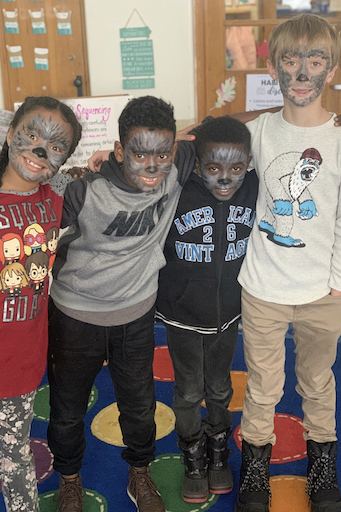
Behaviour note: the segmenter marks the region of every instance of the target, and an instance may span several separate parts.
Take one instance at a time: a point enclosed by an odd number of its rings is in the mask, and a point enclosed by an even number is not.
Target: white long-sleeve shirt
[[[341,201],[340,195],[341,173],[341,128],[335,127],[333,118],[326,123],[315,127],[300,127],[289,124],[282,118],[282,111],[274,114],[264,114],[247,124],[252,134],[252,148],[253,164],[259,176],[259,192],[256,210],[256,220],[251,235],[246,256],[238,278],[239,282],[251,295],[266,301],[282,304],[304,304],[317,300],[330,292],[331,287],[341,291]],[[294,170],[299,162],[306,161],[309,156],[315,160],[307,169]],[[295,241],[295,246],[285,246],[290,237]]]

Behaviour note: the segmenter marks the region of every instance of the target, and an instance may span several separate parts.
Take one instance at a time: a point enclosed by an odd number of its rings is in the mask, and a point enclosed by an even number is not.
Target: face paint
[[[131,135],[124,148],[124,156],[123,171],[128,183],[144,192],[155,192],[166,178],[170,172],[172,166],[174,145],[174,137],[171,131],[165,130],[155,130],[153,131],[142,128],[137,128],[131,132]]]
[[[208,143],[199,163],[199,170],[206,187],[217,199],[222,201],[231,199],[234,194],[241,186],[244,180],[249,161],[249,156],[245,151],[243,144],[232,144]]]
[[[330,50],[323,46],[310,49],[302,45],[294,52],[286,52],[278,59],[277,72],[280,86],[283,96],[296,106],[306,106],[321,95],[329,73],[331,70],[331,57]]]
[[[8,172],[16,172],[23,180],[34,183],[44,181],[51,178],[55,174],[66,159],[72,142],[72,128],[62,117],[57,110],[52,112],[40,109],[25,116],[22,121],[12,134],[9,144],[9,161]]]

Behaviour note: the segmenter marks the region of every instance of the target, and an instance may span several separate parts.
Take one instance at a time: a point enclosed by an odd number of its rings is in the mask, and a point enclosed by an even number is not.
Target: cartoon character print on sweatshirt
[[[24,247],[25,253],[28,257],[33,253],[41,251],[45,252],[47,248],[46,243],[46,236],[44,230],[41,225],[37,223],[33,223],[26,228],[24,232]]]
[[[53,264],[55,260],[59,237],[59,230],[57,226],[54,226],[48,230],[46,234],[46,239],[47,251],[48,249],[50,255],[49,262],[49,275],[53,274],[52,273],[52,270]]]
[[[49,263],[49,256],[44,251],[39,251],[31,254],[26,260],[25,264],[25,268],[26,272],[29,277],[31,282],[31,286],[36,293],[40,293],[44,290],[45,279],[48,275]]]
[[[8,265],[15,262],[21,261],[25,254],[24,251],[24,245],[22,240],[20,236],[15,233],[5,233],[0,239],[0,262],[5,265]]]
[[[24,287],[29,286],[29,278],[22,264],[18,262],[15,262],[8,265],[3,268],[0,274],[0,281],[1,291],[6,295],[15,296],[15,297],[20,295]]]
[[[267,190],[266,194],[267,208],[265,214],[259,223],[259,229],[267,234],[268,239],[278,245],[285,247],[305,247],[304,241],[293,236],[294,218],[295,214],[301,220],[311,220],[319,215],[317,208],[308,189],[311,184],[317,177],[322,163],[322,158],[318,150],[314,148],[307,148],[303,153],[295,152],[289,152],[280,155],[271,162],[263,174]],[[292,170],[285,172],[288,168]]]
[[[0,229],[7,229],[12,225],[20,229],[22,233],[17,233],[10,231],[0,235],[0,294],[3,298],[1,317],[2,322],[22,321],[35,318],[41,312],[41,302],[47,300],[49,279],[57,248],[59,237],[59,227],[52,222],[56,221],[56,214],[51,207],[50,199],[47,199],[46,204],[41,202],[37,203],[40,214],[40,223],[31,221],[37,220],[30,203],[14,204],[4,213],[0,213]],[[48,224],[49,228],[45,235],[44,223]],[[29,225],[24,229],[26,222],[30,221]]]

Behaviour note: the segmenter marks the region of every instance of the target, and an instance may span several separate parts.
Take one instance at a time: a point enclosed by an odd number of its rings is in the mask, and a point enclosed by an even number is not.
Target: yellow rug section
[[[118,419],[119,417],[119,413],[117,403],[113,403],[99,412],[94,418],[91,425],[91,430],[93,435],[102,441],[113,445],[121,447],[125,446],[123,442],[121,431]],[[156,402],[155,422],[156,424],[156,439],[160,439],[166,436],[174,430],[175,422],[175,416],[171,408],[160,402]]]
[[[243,402],[245,394],[245,390],[247,381],[247,372],[241,371],[231,371],[231,376],[233,392],[233,396],[228,408],[231,411],[242,411],[243,407]],[[205,400],[203,400],[201,405],[205,408]]]
[[[301,476],[287,475],[282,475],[278,476],[270,477],[270,483],[272,495],[271,512],[310,512],[309,500],[307,495],[305,492],[306,478]]]

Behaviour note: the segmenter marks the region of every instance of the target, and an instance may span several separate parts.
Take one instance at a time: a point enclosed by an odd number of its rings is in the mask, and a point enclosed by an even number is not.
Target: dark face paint
[[[172,166],[174,145],[174,137],[171,131],[165,130],[150,130],[142,128],[137,128],[131,132],[130,137],[126,143],[124,149],[124,156],[123,171],[128,183],[144,192],[155,192],[166,178],[169,174]]]
[[[23,180],[33,182],[40,182],[49,179],[55,174],[66,159],[72,142],[72,128],[62,117],[57,110],[52,112],[40,109],[25,116],[20,124],[13,132],[9,145],[9,161],[8,172],[16,172]]]
[[[245,148],[242,144],[232,144],[208,143],[199,163],[199,171],[206,187],[217,199],[222,201],[231,199],[234,194],[241,186],[244,180],[246,174],[250,156],[246,153]]]
[[[329,73],[331,70],[331,57],[330,50],[326,47],[322,45],[311,49],[302,44],[295,52],[284,52],[281,58],[279,58],[277,65],[277,72],[280,86],[283,96],[296,106],[306,106],[321,95]]]

